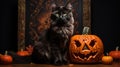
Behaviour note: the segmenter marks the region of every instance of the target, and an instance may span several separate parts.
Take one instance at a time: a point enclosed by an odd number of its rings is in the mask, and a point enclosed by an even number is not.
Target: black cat
[[[32,56],[34,61],[32,62],[41,63],[48,63],[46,62],[59,65],[63,64],[67,64],[68,62],[67,58],[68,42],[71,36],[73,35],[74,31],[74,20],[72,12],[72,8],[71,4],[67,4],[66,6],[56,6],[54,3],[52,6],[52,10],[50,18],[50,27],[46,32],[45,30],[42,34],[42,37],[39,42],[38,41],[34,48]]]

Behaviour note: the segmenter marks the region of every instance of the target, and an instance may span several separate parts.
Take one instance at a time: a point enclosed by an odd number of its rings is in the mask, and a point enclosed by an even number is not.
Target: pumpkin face
[[[74,35],[71,39],[69,49],[70,58],[72,62],[79,63],[91,63],[98,62],[102,59],[103,55],[103,44],[100,38],[94,35]]]

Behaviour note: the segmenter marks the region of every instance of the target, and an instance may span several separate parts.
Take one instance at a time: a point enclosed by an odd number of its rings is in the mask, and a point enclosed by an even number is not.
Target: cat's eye
[[[59,18],[59,14],[55,14],[57,18],[58,16]]]
[[[63,16],[66,16],[68,14],[63,14]]]

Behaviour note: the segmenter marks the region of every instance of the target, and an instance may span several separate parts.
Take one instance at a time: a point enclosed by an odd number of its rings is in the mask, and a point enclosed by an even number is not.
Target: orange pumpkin
[[[29,52],[22,49],[16,53],[18,54],[16,55],[23,56],[29,56]]]
[[[118,50],[119,46],[118,48],[117,46],[115,51],[111,51],[110,50],[109,55],[113,57],[114,60],[120,60],[120,51]]]
[[[103,56],[102,59],[102,63],[105,64],[112,64],[113,60],[113,58],[112,57],[107,55],[108,56]]]
[[[103,48],[103,44],[101,40],[98,36],[94,35],[90,35],[86,34],[87,35],[74,35],[71,39],[69,47],[69,51],[71,62],[78,63],[93,63],[100,62],[104,54],[103,53],[104,49]],[[88,29],[85,30],[84,28],[83,32],[87,30]]]
[[[13,59],[9,54],[8,56],[7,51],[5,51],[5,55],[1,55],[0,60],[1,58],[1,63],[4,64],[11,64],[13,60]]]

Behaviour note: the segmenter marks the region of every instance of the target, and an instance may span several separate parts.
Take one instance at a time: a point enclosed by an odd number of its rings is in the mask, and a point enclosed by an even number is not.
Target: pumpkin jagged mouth
[[[87,60],[92,57],[93,59],[95,55],[96,57],[97,52],[92,52],[88,54],[87,55],[79,53],[74,53],[74,56],[78,58],[80,58],[84,60]]]

